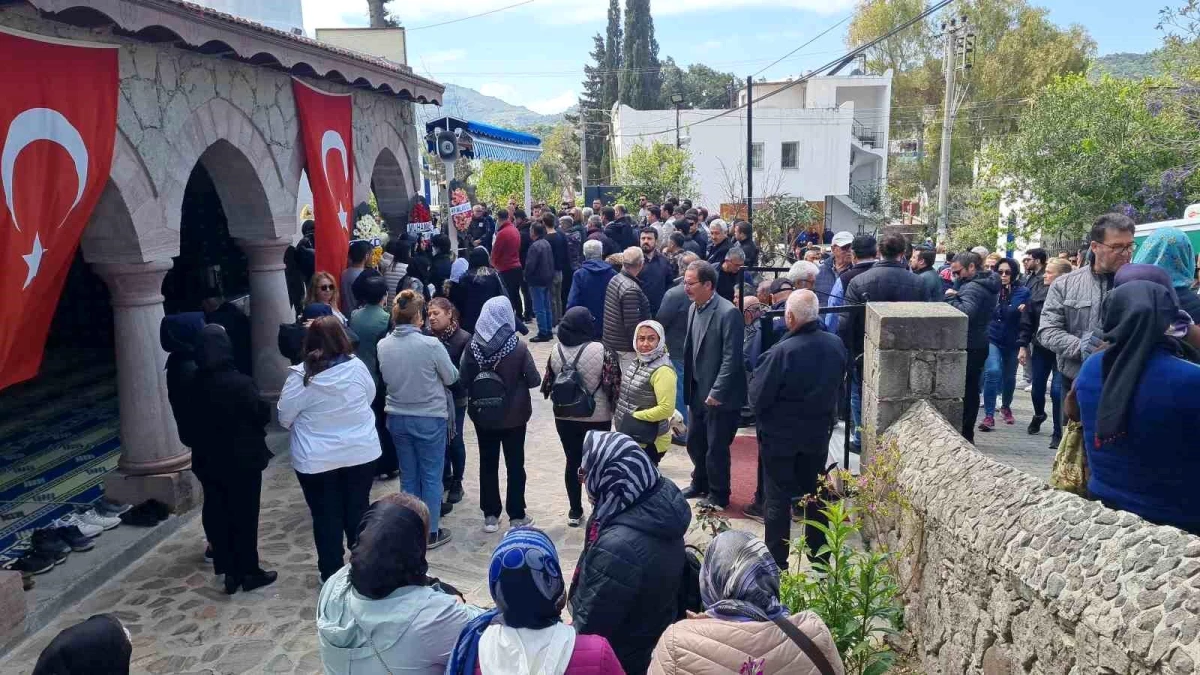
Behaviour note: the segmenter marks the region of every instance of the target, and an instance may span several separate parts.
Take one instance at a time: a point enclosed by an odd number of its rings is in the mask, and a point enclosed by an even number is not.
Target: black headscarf
[[[564,347],[574,347],[595,339],[595,320],[589,309],[582,306],[576,306],[566,311],[563,316],[558,327],[558,340]]]
[[[1165,336],[1165,332],[1177,315],[1179,308],[1171,290],[1151,282],[1138,280],[1121,285],[1108,295],[1103,338],[1110,345],[1102,354],[1102,386],[1096,418],[1095,442],[1097,446],[1125,433],[1131,404],[1146,364],[1155,351],[1165,348],[1174,352],[1176,343]]]
[[[428,564],[426,560],[428,525],[418,512],[411,508],[384,498],[371,505],[362,520],[356,545],[351,554],[349,579],[355,591],[370,599],[383,599],[400,587],[427,584]]]
[[[37,675],[128,675],[130,668],[132,646],[119,620],[107,613],[94,616],[59,633],[41,653],[31,674]]]
[[[202,329],[196,343],[196,363],[200,371],[210,372],[232,370],[235,366],[232,342],[225,329],[218,324],[209,324]]]

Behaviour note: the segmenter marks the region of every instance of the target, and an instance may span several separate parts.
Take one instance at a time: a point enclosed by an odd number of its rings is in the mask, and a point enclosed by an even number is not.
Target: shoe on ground
[[[525,516],[527,517],[514,519],[510,517],[510,528],[529,527],[534,524],[534,519],[531,517]]]
[[[1031,384],[1027,384],[1023,387],[1023,391],[1027,392],[1031,392],[1032,390],[1032,384],[1030,383]]]
[[[1027,432],[1030,435],[1037,435],[1040,431],[1041,424],[1046,421],[1048,415],[1044,414],[1035,414],[1031,420],[1030,424],[1028,425]]]
[[[95,544],[92,538],[83,534],[78,527],[74,526],[52,528],[53,530],[63,542],[67,544],[73,552],[85,552],[93,549]]]
[[[1015,420],[1011,410],[1009,407],[1002,407],[1000,412],[1003,419],[1006,424],[1011,425],[1015,424]]]
[[[979,431],[989,432],[993,430],[995,425],[995,421],[993,415],[986,415],[983,419],[978,426]]]
[[[583,518],[583,514],[582,511],[577,513],[573,512],[569,513],[567,521],[568,527],[577,528],[581,526]]]
[[[447,528],[440,528],[436,534],[432,533],[429,536],[428,545],[427,547],[429,551],[440,547],[449,542],[452,538],[452,532]]]
[[[249,592],[272,584],[277,580],[279,574],[275,571],[264,571],[260,569],[258,571],[243,578],[241,586],[243,591]]]
[[[86,522],[80,518],[77,514],[72,513],[51,522],[51,527],[56,528],[65,528],[75,526],[85,536],[91,538],[99,536],[104,530],[102,526]]]
[[[671,439],[671,444],[678,446],[686,446],[686,437],[679,435],[673,435]]]
[[[706,498],[698,502],[697,506],[702,509],[710,509],[718,511],[723,511],[727,509],[729,505],[728,502],[723,503],[711,498]]]
[[[50,559],[57,565],[65,561],[72,548],[59,536],[56,530],[43,529],[34,531],[30,538],[30,545],[33,551]]]
[[[110,530],[119,526],[122,522],[119,517],[110,517],[99,514],[94,508],[80,514],[76,514],[76,518],[86,524],[100,527],[103,530]]]
[[[449,514],[453,511],[453,504],[448,502],[442,502],[440,509],[440,516],[444,517]]]
[[[25,577],[47,573],[54,568],[55,563],[52,558],[33,550],[27,550],[15,558],[11,558],[0,563],[0,568],[11,571],[18,571]]]
[[[550,335],[540,335],[530,338],[529,342],[534,343],[542,343],[551,341],[554,338]]]
[[[486,516],[483,528],[484,533],[494,533],[498,531],[499,527],[499,521],[498,517],[492,516]]]
[[[708,496],[708,492],[700,490],[694,486],[689,486],[682,491],[683,497],[688,500],[704,498]]]
[[[765,523],[763,510],[760,505],[752,503],[742,510],[742,514],[747,518],[760,523]]]
[[[231,595],[235,594],[242,584],[242,579],[231,574],[226,574],[224,581],[224,590],[227,595]]]
[[[453,482],[449,490],[448,501],[451,504],[458,504],[464,499],[464,493],[461,480],[458,480]]]
[[[1049,444],[1047,448],[1057,450],[1062,440],[1060,436],[1051,436]]]
[[[110,501],[106,499],[102,499],[95,504],[96,511],[102,515],[109,517],[117,517],[131,509],[133,505],[127,504],[122,504]]]

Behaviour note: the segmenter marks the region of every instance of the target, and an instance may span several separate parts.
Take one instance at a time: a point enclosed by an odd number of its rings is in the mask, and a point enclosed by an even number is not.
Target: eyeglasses
[[[1012,276],[1012,272],[1007,269],[1003,269],[998,271],[999,275],[1004,276]]]
[[[1102,242],[1095,242],[1109,249],[1115,253],[1124,255],[1125,254],[1131,254],[1135,251],[1137,246],[1135,242],[1131,242],[1127,244],[1117,245],[1113,245]]]
[[[331,285],[321,285],[317,288],[322,291],[331,291],[335,289],[335,286]]]

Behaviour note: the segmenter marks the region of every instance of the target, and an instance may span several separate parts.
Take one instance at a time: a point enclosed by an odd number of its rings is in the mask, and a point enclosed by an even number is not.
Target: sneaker
[[[568,527],[577,528],[581,526],[583,517],[582,511],[577,513],[569,513],[567,521]]]
[[[72,547],[58,536],[57,530],[41,529],[33,532],[30,538],[30,546],[33,551],[50,559],[57,565],[65,561]]]
[[[1035,414],[1031,420],[1030,424],[1028,425],[1027,432],[1030,435],[1035,435],[1039,433],[1041,425],[1047,419],[1047,415],[1043,413],[1044,414]]]
[[[1002,417],[1004,421],[1007,425],[1013,425],[1015,421],[1014,417],[1010,408],[1006,407],[1002,407],[1000,412]]]
[[[499,527],[499,521],[498,517],[492,516],[486,516],[483,528],[484,533],[494,533],[498,531]]]
[[[0,564],[0,568],[11,571],[18,571],[24,576],[39,575],[48,572],[54,568],[55,564],[54,560],[33,550],[27,550],[16,557],[8,559]]]
[[[102,515],[110,517],[117,517],[131,509],[133,505],[127,504],[121,504],[109,501],[106,499],[102,499],[95,504],[96,511]]]
[[[95,544],[92,538],[84,535],[77,526],[73,526],[52,528],[52,531],[56,533],[61,540],[69,546],[72,551],[77,552],[81,552],[88,551],[94,548]]]
[[[760,523],[764,523],[764,515],[762,507],[760,505],[752,503],[744,509],[742,512],[745,517]]]
[[[990,432],[994,429],[995,423],[994,416],[988,415],[984,417],[982,422],[977,426],[980,431]]]
[[[119,517],[110,517],[99,514],[94,508],[81,514],[76,514],[76,518],[86,524],[100,527],[103,530],[110,530],[115,528],[120,525],[122,521]]]
[[[440,528],[436,534],[429,534],[428,550],[432,550],[440,547],[449,542],[452,538],[452,532],[447,528]]]
[[[528,517],[514,519],[510,517],[510,528],[529,527],[534,524],[534,518],[526,516]]]
[[[79,518],[77,514],[73,513],[51,522],[51,528],[62,528],[75,527],[85,536],[91,538],[97,537],[104,531],[103,527],[86,522]]]

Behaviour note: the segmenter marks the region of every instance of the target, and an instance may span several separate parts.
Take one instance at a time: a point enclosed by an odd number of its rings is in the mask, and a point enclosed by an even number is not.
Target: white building
[[[835,231],[858,231],[864,213],[879,196],[886,173],[892,72],[880,76],[862,75],[815,77],[798,84],[786,81],[754,84],[754,99],[773,94],[753,106],[753,195],[782,194],[826,204],[826,225]],[[699,190],[698,202],[712,209],[722,203],[745,202],[746,108],[742,107],[711,120],[723,110],[684,110],[679,113],[679,134],[690,151]],[[676,142],[676,110],[638,111],[617,102],[612,116],[614,157],[623,159],[634,146]],[[746,90],[738,93],[739,106],[746,103]]]

